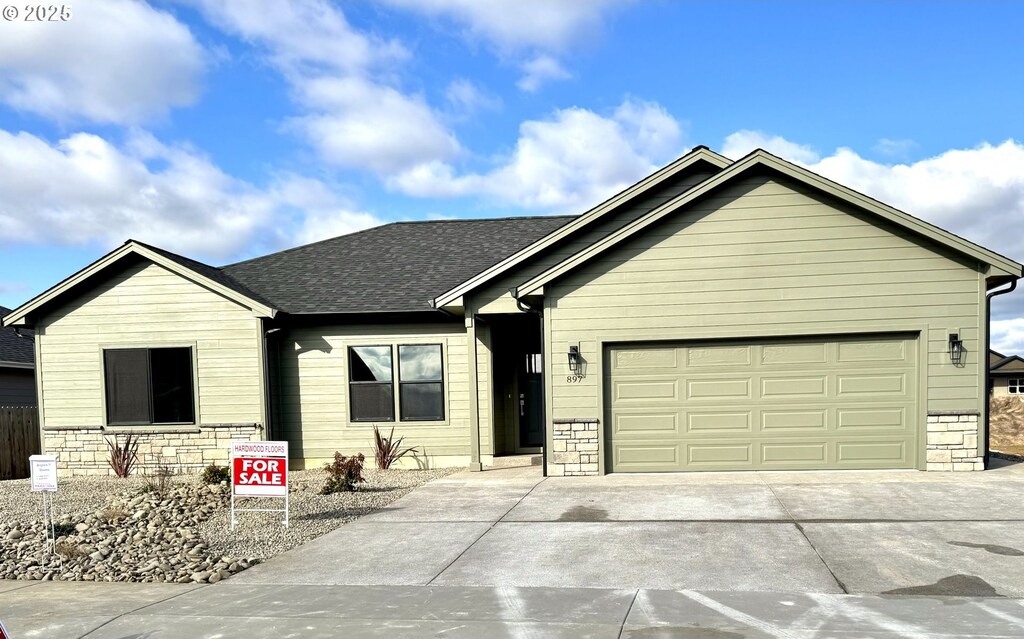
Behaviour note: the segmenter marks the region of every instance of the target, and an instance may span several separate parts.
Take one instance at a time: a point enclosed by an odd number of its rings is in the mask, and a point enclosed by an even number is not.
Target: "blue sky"
[[[14,307],[132,236],[217,265],[394,220],[579,212],[700,143],[736,157],[759,145],[1021,261],[1024,255],[1024,223],[1024,95],[1020,66],[1024,4],[1008,2],[577,2],[454,0],[383,0],[379,2],[138,2],[108,0],[77,4],[67,23],[0,22],[0,304]],[[1000,349],[1024,351],[1024,292],[997,300],[993,338]]]

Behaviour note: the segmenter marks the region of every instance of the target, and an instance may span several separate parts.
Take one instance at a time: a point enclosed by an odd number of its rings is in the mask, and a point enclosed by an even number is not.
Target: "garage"
[[[657,472],[711,470],[869,469],[916,467],[920,424],[919,405],[918,336],[899,334],[807,339],[784,339],[753,342],[665,343],[609,346],[606,350],[605,384],[609,472]]]

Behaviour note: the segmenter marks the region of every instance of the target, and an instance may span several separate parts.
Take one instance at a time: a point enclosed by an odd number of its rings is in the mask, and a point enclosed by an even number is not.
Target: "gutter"
[[[985,400],[982,404],[984,430],[983,437],[983,466],[986,471],[989,467],[990,453],[989,443],[990,433],[991,365],[989,359],[989,355],[991,343],[991,298],[1013,292],[1016,288],[1018,279],[1014,277],[1007,288],[986,293],[985,319],[986,335],[985,349],[983,353],[985,364]]]
[[[543,311],[534,308],[530,306],[525,302],[517,297],[517,288],[511,288],[510,292],[515,300],[520,311],[537,315],[540,321],[541,336],[540,343],[540,352],[543,369],[545,377],[550,373],[548,368],[549,364],[544,349],[544,332]],[[543,387],[546,391],[541,393],[541,410],[542,418],[541,422],[542,440],[542,477],[548,477],[547,460],[548,451],[547,438],[547,414],[546,410],[547,396],[546,390],[547,384],[545,383]]]

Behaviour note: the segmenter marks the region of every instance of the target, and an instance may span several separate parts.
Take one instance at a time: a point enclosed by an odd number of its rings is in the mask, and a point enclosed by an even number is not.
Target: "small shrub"
[[[55,553],[69,560],[85,556],[85,554],[76,544],[66,541],[60,541],[55,544],[54,549]]]
[[[143,486],[143,492],[154,492],[161,495],[167,492],[170,487],[171,481],[175,473],[171,467],[165,464],[159,465],[154,473],[146,475]]]
[[[358,483],[366,482],[362,475],[365,457],[362,453],[347,457],[336,451],[333,462],[325,464],[324,470],[328,477],[319,494],[327,495],[335,493],[355,490]]]
[[[138,460],[138,452],[139,442],[136,436],[132,434],[125,435],[123,445],[117,435],[114,435],[113,439],[105,439],[109,454],[108,462],[117,477],[122,478],[126,478],[130,476]]]
[[[375,459],[377,467],[384,470],[388,469],[396,462],[407,454],[414,454],[418,451],[414,447],[410,447],[403,449],[401,447],[404,437],[394,440],[394,427],[392,427],[388,437],[382,436],[377,426],[374,426],[374,439]]]
[[[203,470],[201,477],[202,482],[209,485],[216,484],[220,484],[224,482],[230,482],[231,474],[230,468],[225,466],[220,466],[212,463]]]

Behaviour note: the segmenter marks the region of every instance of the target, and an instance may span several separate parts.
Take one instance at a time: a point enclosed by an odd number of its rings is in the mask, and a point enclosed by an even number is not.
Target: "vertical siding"
[[[980,266],[949,257],[896,230],[883,228],[797,186],[759,177],[734,185],[672,217],[558,280],[548,288],[552,349],[552,418],[601,416],[601,342],[674,339],[683,340],[791,335],[842,334],[894,330],[923,330],[922,346],[927,352],[927,409],[978,411],[982,319]],[[584,383],[568,384],[563,354],[569,343],[579,342],[589,367]],[[959,330],[968,350],[966,365],[954,368],[947,355],[947,332]]]
[[[689,190],[713,174],[709,172],[684,172],[640,196],[632,203],[608,214],[602,219],[574,235],[562,243],[531,259],[480,290],[472,293],[473,307],[478,313],[520,313],[508,290],[557,264],[617,229]]]
[[[37,402],[35,390],[35,374],[33,369],[0,369],[0,406],[35,406]]]
[[[147,262],[124,269],[39,321],[42,334],[37,334],[45,425],[49,427],[104,425],[102,348],[194,346],[198,396],[197,416],[200,423],[260,423],[261,388],[258,358],[259,322],[251,311],[158,265]]]
[[[281,420],[276,430],[289,440],[295,458],[303,457],[306,467],[313,467],[328,459],[337,451],[347,454],[363,453],[372,459],[372,422],[351,422],[348,401],[347,347],[351,346],[438,343],[443,345],[446,401],[446,419],[439,422],[381,422],[376,425],[386,432],[395,426],[395,436],[405,437],[404,445],[416,447],[421,455],[437,458],[459,457],[458,463],[467,463],[469,452],[469,372],[467,366],[467,332],[462,324],[437,325],[389,325],[333,326],[287,330],[279,342],[278,392]],[[478,342],[481,409],[480,414],[481,448],[488,453],[491,449],[489,379],[485,362],[486,347]]]

